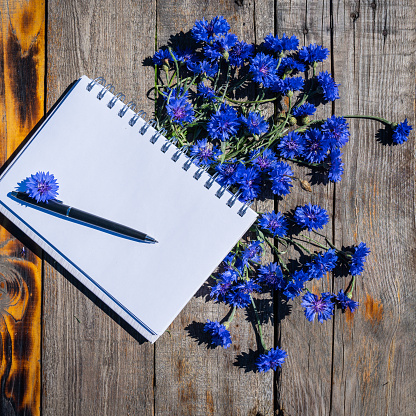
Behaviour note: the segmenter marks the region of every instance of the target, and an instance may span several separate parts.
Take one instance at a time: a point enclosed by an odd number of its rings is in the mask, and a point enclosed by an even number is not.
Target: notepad
[[[142,118],[144,112],[135,112],[132,103],[125,104],[102,79],[94,81],[83,75],[60,101],[3,173],[0,179],[0,211],[68,271],[148,340],[153,342],[161,335],[255,220],[257,214],[219,184],[201,167],[196,166],[188,157],[160,132],[154,129],[155,123]],[[10,192],[16,190],[19,183],[38,171],[52,172],[59,182],[59,200],[66,204],[141,231],[158,240],[158,244],[148,244],[135,241],[34,209],[11,198]]]

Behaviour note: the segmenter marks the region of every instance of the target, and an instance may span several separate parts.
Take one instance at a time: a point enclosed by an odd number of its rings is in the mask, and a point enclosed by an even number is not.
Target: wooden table
[[[286,211],[309,201],[323,205],[331,214],[326,233],[338,246],[350,246],[364,240],[372,250],[364,273],[357,283],[355,297],[361,304],[354,316],[336,311],[334,319],[323,324],[306,322],[298,301],[287,305],[277,294],[269,307],[274,313],[263,330],[270,345],[279,345],[290,353],[281,372],[261,374],[251,371],[257,345],[255,331],[241,312],[232,328],[233,346],[227,350],[207,348],[196,340],[203,321],[221,318],[227,309],[196,295],[157,343],[152,346],[112,315],[55,263],[2,218],[0,263],[1,351],[0,413],[6,415],[260,415],[414,415],[416,406],[415,326],[416,304],[414,131],[406,144],[392,147],[382,126],[374,121],[350,121],[351,140],[344,150],[345,173],[341,184],[315,187],[312,196],[297,188],[288,199],[276,203],[275,209]],[[315,42],[331,49],[331,58],[321,68],[332,72],[340,85],[340,100],[320,110],[319,116],[350,114],[375,114],[398,122],[407,117],[414,126],[416,23],[416,3],[411,0],[321,1],[293,0],[156,1],[72,0],[4,0],[0,2],[2,38],[0,93],[2,164],[8,160],[20,143],[71,82],[83,74],[94,77],[103,75],[149,114],[154,103],[146,97],[154,82],[154,69],[142,63],[175,34],[188,31],[196,20],[222,14],[229,20],[233,32],[246,41],[259,43],[267,33],[297,35],[304,45]],[[345,289],[349,278],[329,276],[313,288],[318,291]],[[257,203],[258,210],[274,209],[273,198]],[[304,169],[296,172],[309,179]]]

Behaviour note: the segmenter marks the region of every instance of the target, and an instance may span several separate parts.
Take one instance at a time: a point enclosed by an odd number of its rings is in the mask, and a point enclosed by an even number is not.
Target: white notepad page
[[[198,169],[193,163],[187,171],[183,167],[188,158],[182,154],[176,162],[171,159],[178,150],[172,144],[165,153],[161,150],[167,141],[162,135],[152,144],[156,131],[150,126],[143,136],[140,131],[146,122],[140,117],[132,127],[128,123],[136,113],[128,109],[123,117],[117,116],[125,104],[119,101],[110,109],[107,105],[114,96],[108,91],[100,101],[96,96],[104,88],[98,84],[88,91],[91,80],[83,75],[29,141],[0,178],[0,211],[140,333],[153,342],[162,334],[181,310],[255,220],[257,214],[249,208],[242,217],[238,212],[243,206],[238,200],[231,208],[226,203],[233,195],[226,190],[220,199],[215,195],[221,186],[216,182],[208,189],[204,186],[211,177],[204,171],[199,179],[193,178]],[[157,244],[147,244],[120,237],[25,206],[14,200],[8,195],[22,180],[39,171],[52,172],[59,183],[59,200],[66,204],[144,232],[160,242]]]

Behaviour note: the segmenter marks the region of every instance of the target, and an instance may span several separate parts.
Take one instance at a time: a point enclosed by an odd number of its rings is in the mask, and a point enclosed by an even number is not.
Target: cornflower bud
[[[296,125],[297,121],[295,117],[294,116],[290,116],[292,117],[289,117],[288,121],[291,126]]]

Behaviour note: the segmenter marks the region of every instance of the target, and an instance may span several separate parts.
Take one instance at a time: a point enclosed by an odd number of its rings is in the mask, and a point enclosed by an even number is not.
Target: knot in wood
[[[307,27],[304,27],[303,32],[303,34],[306,34],[304,35],[308,34],[309,31]]]
[[[373,10],[375,10],[377,6],[375,1],[370,4],[370,5]]]
[[[384,28],[382,32],[382,34],[385,38],[387,36],[388,32],[386,28]]]
[[[357,11],[353,11],[355,12],[351,12],[350,16],[354,21],[358,19],[359,17],[359,12]]]

